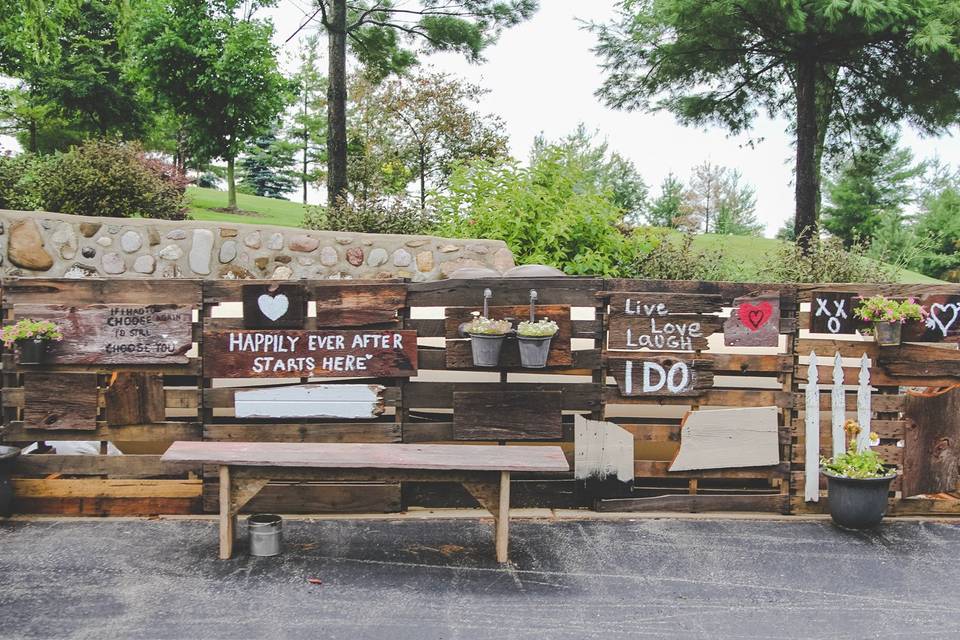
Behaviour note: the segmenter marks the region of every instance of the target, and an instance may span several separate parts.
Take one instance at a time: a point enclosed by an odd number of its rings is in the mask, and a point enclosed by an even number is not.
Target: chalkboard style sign
[[[130,364],[187,364],[189,360],[186,354],[192,346],[192,307],[179,305],[92,305],[82,306],[25,304],[13,306],[15,316],[56,322],[63,335],[63,341],[50,343],[46,362],[53,364],[123,365]]]
[[[350,330],[334,331],[252,330],[210,331],[204,333],[204,348],[203,371],[205,377],[221,378],[348,377],[409,377],[417,374],[417,333],[411,330]]]
[[[733,301],[733,306],[730,317],[724,322],[724,342],[726,346],[764,346],[775,347],[779,345],[780,307],[780,297],[777,291],[767,291],[756,295],[737,298]]]
[[[857,295],[853,293],[833,292],[815,292],[812,297],[809,330],[813,333],[824,333],[838,335],[852,335],[857,333],[857,328],[866,325],[856,320],[854,313],[854,309],[857,303]]]
[[[722,306],[719,296],[694,294],[638,293],[613,293],[609,300],[608,341],[607,348],[615,350],[693,351],[707,349],[709,336],[721,329],[721,319],[709,312],[719,311]]]
[[[937,295],[923,296],[918,302],[930,312],[926,322],[910,322],[904,325],[902,339],[906,341],[925,342],[953,342],[960,341],[960,296]]]
[[[608,370],[615,380],[621,395],[625,397],[652,396],[664,397],[675,396],[700,396],[713,386],[712,361],[684,356],[655,356],[645,357],[640,354],[622,358],[608,357]]]
[[[302,285],[269,284],[267,285],[244,285],[242,290],[243,302],[243,326],[248,329],[303,329],[306,312],[306,299]]]

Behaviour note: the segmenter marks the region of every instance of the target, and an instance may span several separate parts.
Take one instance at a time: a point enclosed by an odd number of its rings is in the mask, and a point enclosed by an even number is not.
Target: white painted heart
[[[275,321],[287,313],[289,305],[289,301],[286,295],[280,294],[273,296],[263,294],[258,299],[258,305],[263,315],[272,321]]]
[[[948,331],[957,320],[960,313],[960,304],[956,303],[943,304],[937,303],[931,304],[931,315],[936,325],[941,331],[944,337],[948,336]],[[951,310],[952,314],[948,321],[944,321]],[[943,311],[943,318],[940,317],[939,311]]]

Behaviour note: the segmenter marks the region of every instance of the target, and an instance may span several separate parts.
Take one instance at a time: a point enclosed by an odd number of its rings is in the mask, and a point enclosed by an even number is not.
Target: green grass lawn
[[[303,204],[295,202],[242,194],[238,194],[238,207],[245,213],[235,214],[215,210],[226,207],[227,195],[225,191],[190,186],[186,192],[190,214],[196,220],[221,221],[298,227],[306,210]],[[696,236],[695,246],[699,248],[723,248],[726,255],[736,261],[745,274],[757,273],[779,244],[777,239],[707,234]],[[909,271],[902,271],[900,279],[902,283],[931,283],[940,281],[924,275]]]
[[[305,212],[305,206],[296,202],[242,194],[237,195],[239,209],[244,212],[239,214],[216,211],[216,209],[225,208],[227,204],[227,192],[219,190],[195,187],[187,187],[187,197],[190,216],[197,220],[275,225],[296,227],[300,225]]]

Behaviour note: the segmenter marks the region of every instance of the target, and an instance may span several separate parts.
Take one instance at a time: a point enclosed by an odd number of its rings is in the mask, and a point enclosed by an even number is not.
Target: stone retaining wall
[[[327,232],[249,224],[86,217],[43,212],[0,211],[0,264],[6,276],[81,277],[141,277],[226,279],[376,279],[403,277],[418,281],[444,279],[458,269],[492,269],[489,275],[502,274],[514,266],[513,255],[502,241],[458,240],[433,237]]]

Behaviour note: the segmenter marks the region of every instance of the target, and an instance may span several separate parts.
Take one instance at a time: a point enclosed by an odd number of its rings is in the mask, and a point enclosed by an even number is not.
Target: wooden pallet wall
[[[160,465],[159,456],[173,440],[318,442],[499,443],[514,446],[560,445],[575,466],[575,416],[613,423],[630,435],[633,483],[583,483],[571,473],[516,477],[514,506],[593,507],[601,510],[822,512],[827,502],[803,500],[805,435],[804,393],[810,352],[818,354],[820,382],[832,380],[834,354],[842,355],[846,415],[856,416],[856,388],[861,356],[870,360],[873,429],[881,435],[880,455],[907,474],[927,462],[909,448],[919,430],[906,418],[907,387],[940,387],[960,383],[960,355],[956,348],[960,319],[935,342],[927,331],[900,347],[882,348],[858,335],[810,333],[811,321],[823,331],[830,319],[816,316],[816,298],[835,300],[876,293],[923,297],[941,306],[945,325],[960,290],[956,285],[790,285],[570,278],[496,279],[420,283],[325,281],[56,280],[14,279],[1,283],[4,319],[75,307],[92,317],[107,312],[87,307],[170,305],[191,308],[190,350],[169,363],[56,363],[39,367],[19,364],[11,352],[3,354],[2,441],[53,450],[63,441],[113,442],[129,456],[88,456],[41,453],[20,456],[15,484],[20,511],[84,515],[139,515],[213,511],[218,479],[207,469]],[[227,334],[254,331],[289,335],[417,332],[406,353],[381,362],[376,370],[316,378],[294,372],[264,373],[224,346]],[[775,406],[778,465],[668,471],[681,443],[683,417],[690,411]],[[247,506],[256,512],[394,512],[409,507],[470,506],[474,500],[454,485],[274,483]],[[510,342],[499,369],[475,368],[459,325],[482,307],[486,289],[490,316],[524,319],[532,290],[537,290],[537,317],[548,315],[561,325],[545,370],[521,369]],[[376,399],[368,416],[279,418],[256,414],[261,404],[276,412],[291,392],[300,403],[304,385],[348,385],[352,393],[369,389]],[[668,370],[679,361],[689,366],[689,385],[643,389],[641,371],[648,360]],[[890,504],[893,513],[951,513],[958,511],[950,500],[905,498],[894,492]],[[826,384],[820,392],[822,452],[830,452],[830,389]],[[255,305],[260,296],[283,292],[288,302],[281,321],[258,316],[277,309]],[[681,339],[656,345],[659,335]]]

